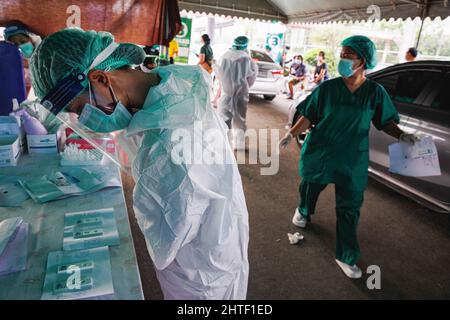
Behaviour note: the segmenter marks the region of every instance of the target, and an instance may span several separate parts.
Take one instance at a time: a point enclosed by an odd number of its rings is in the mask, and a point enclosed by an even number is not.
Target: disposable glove
[[[418,135],[408,133],[404,133],[400,135],[399,140],[399,141],[404,142],[408,144],[413,145],[418,141],[420,140],[420,137],[416,136]]]
[[[286,148],[290,143],[293,137],[293,135],[289,132],[287,132],[285,136],[280,140],[279,144],[279,148]]]

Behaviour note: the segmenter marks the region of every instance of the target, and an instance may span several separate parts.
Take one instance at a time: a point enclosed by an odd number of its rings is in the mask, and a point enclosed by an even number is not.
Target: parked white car
[[[251,58],[256,62],[258,67],[258,71],[257,78],[254,85],[250,89],[250,94],[257,95],[263,95],[265,100],[273,100],[277,95],[283,91],[285,82],[283,74],[283,68],[278,64],[274,62],[270,56],[265,53],[261,51],[255,50],[250,50]]]

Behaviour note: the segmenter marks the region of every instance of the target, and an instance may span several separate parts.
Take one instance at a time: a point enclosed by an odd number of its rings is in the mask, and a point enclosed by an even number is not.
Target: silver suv
[[[370,152],[369,175],[392,189],[409,197],[432,210],[437,212],[450,213],[450,61],[419,61],[417,62],[398,64],[370,74],[367,77],[383,85],[390,95],[400,114],[400,127],[406,131],[432,136],[437,148],[442,176],[424,177],[408,177],[395,174],[389,172],[389,162],[388,145],[395,142],[395,139],[373,128],[370,131]],[[292,108],[289,124],[295,123],[300,115]],[[300,147],[303,142],[305,136],[299,136],[297,141]],[[304,96],[291,107],[295,108]]]

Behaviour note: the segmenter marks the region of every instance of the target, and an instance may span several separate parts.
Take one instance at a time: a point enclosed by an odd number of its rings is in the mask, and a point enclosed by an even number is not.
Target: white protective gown
[[[240,175],[232,152],[227,142],[226,127],[210,106],[208,74],[198,66],[173,66],[159,67],[151,72],[159,73],[161,83],[150,89],[142,110],[134,115],[127,130],[129,136],[137,135],[142,137],[141,145],[133,162],[132,171],[136,184],[133,196],[136,218],[145,238],[165,299],[246,299],[249,269],[247,253],[249,237],[248,214]],[[192,147],[205,153],[216,155],[216,164],[201,162],[201,155],[195,154],[193,162],[179,164],[173,161],[172,154],[178,140],[172,136],[183,128],[183,133],[195,137]],[[215,140],[201,138],[208,128],[216,131]],[[191,159],[188,152],[182,155],[187,162]]]
[[[225,121],[229,128],[246,130],[246,115],[249,98],[249,90],[256,80],[258,68],[256,64],[251,58],[247,51],[241,50],[230,49],[222,56],[214,67],[215,74],[221,83],[222,89],[222,95],[219,102],[219,112],[221,116]]]

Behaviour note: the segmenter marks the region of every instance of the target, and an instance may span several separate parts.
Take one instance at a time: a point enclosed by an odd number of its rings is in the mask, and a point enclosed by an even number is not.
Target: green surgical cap
[[[347,38],[342,41],[341,45],[349,47],[355,51],[360,57],[365,59],[365,69],[373,69],[377,65],[376,48],[375,44],[366,36],[352,36]]]
[[[38,98],[42,99],[58,82],[67,76],[72,73],[79,73],[87,71],[94,60],[106,47],[114,41],[113,35],[107,32],[86,31],[76,28],[72,28],[59,31],[45,38],[42,42],[35,50],[30,63],[32,85]],[[104,61],[95,67],[96,70],[117,69],[129,65],[136,65],[141,64],[145,57],[144,50],[135,44],[121,43],[115,51]],[[83,85],[87,86],[87,82]]]
[[[232,48],[238,50],[243,50],[247,48],[249,40],[246,36],[240,36],[236,38],[235,37]]]

